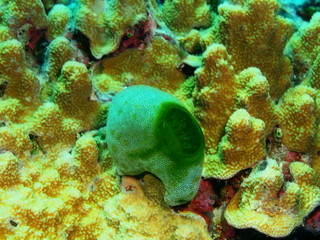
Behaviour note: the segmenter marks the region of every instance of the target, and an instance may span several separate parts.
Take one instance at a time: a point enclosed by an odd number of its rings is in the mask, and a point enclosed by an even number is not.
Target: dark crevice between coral
[[[36,155],[40,150],[42,153],[46,153],[45,152],[42,148],[38,142],[38,136],[33,134],[29,134],[29,139],[31,140],[32,144],[32,148],[31,153],[30,151],[31,156]]]
[[[229,202],[238,191],[243,180],[249,176],[252,170],[253,169],[249,168],[241,171],[231,178],[227,180],[212,179],[208,179],[211,181],[214,191],[217,195],[217,199],[215,202],[214,207],[219,207],[225,202]]]
[[[28,52],[32,52],[32,53],[35,57],[37,64],[41,65],[40,66],[44,64],[45,57],[45,53],[47,48],[49,44],[49,42],[46,38],[44,33],[46,33],[43,31],[40,38],[39,39],[35,45],[35,48],[33,49],[28,48],[28,45],[27,45],[25,50]],[[32,41],[32,39],[29,40]]]
[[[297,9],[297,15],[301,17],[302,19],[306,21],[310,21],[311,18],[314,13],[320,11],[320,2],[317,0],[313,0],[306,2],[302,7]]]
[[[258,240],[256,239],[263,240],[303,240],[307,239],[310,240],[314,240],[319,239],[319,235],[317,235],[306,230],[302,227],[296,227],[289,236],[285,237],[276,238],[270,237],[253,229],[235,229],[237,236],[236,240]],[[276,228],[279,226],[273,226]]]
[[[301,80],[305,79],[309,69],[305,64],[294,60],[292,63],[293,69],[293,73],[292,80],[291,80],[294,86],[300,85],[299,84],[303,81]]]
[[[85,134],[85,133],[90,132],[88,130],[85,130],[78,132],[78,138],[79,138]]]
[[[34,65],[35,63],[39,64],[43,64],[45,57],[45,51],[48,45],[49,45],[49,41],[46,38],[46,34],[47,28],[40,28],[34,27],[32,24],[26,23],[19,28],[14,31],[16,31],[17,39],[21,42],[24,47],[24,49],[27,54],[27,59],[28,65]]]
[[[5,81],[1,83],[0,84],[0,97],[3,97],[8,84],[9,83]]]
[[[210,10],[216,13],[218,13],[218,6],[223,2],[225,1],[223,0],[207,0],[207,2],[210,6]]]
[[[59,2],[58,0],[54,0],[50,1],[53,3],[49,4],[44,4],[46,3],[43,3],[48,1],[41,0],[43,4],[45,7],[44,7],[46,15],[47,14],[48,16],[48,14],[55,4],[57,4],[61,3],[61,1]]]
[[[90,48],[90,41],[88,37],[86,36],[80,31],[76,29],[75,29],[71,38],[77,42],[77,48],[78,48],[89,58],[89,62],[95,62],[99,59],[97,59],[92,55]]]
[[[186,50],[187,52],[191,54],[196,55],[202,56],[202,54],[203,54],[205,50],[200,44],[201,43],[197,43],[190,52]]]
[[[156,3],[159,5],[163,5],[165,1],[166,0],[156,0]]]
[[[320,235],[320,206],[319,206],[315,208],[309,215],[305,217],[304,224],[304,229],[305,229],[310,233],[318,237],[317,239],[319,239]]]
[[[18,223],[12,220],[9,221],[9,222],[11,226],[16,227],[18,226]]]
[[[193,67],[187,64],[183,63],[183,65],[182,63],[180,67],[179,67],[182,72],[188,77],[190,77],[194,76],[194,73],[197,68],[195,67]]]
[[[146,19],[148,20],[141,21],[126,30],[124,34],[122,35],[118,49],[113,53],[112,54],[112,55],[116,55],[126,50],[127,49],[142,49],[146,48],[148,44],[152,39],[152,32],[156,25],[155,21],[150,16]],[[147,15],[149,15],[148,13],[147,11]]]

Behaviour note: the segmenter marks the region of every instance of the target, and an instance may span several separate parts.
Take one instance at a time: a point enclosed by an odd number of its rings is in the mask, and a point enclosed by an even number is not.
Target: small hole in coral
[[[13,227],[17,227],[18,225],[18,223],[12,220],[9,221],[10,223]]]
[[[181,71],[187,76],[189,77],[190,76],[194,76],[194,72],[196,69],[196,68],[191,66],[187,64],[184,64],[180,66]]]
[[[38,136],[31,134],[29,134],[29,137],[31,141],[35,140],[39,137]]]
[[[4,94],[8,84],[9,83],[5,81],[5,82],[0,83],[0,96],[1,98]]]
[[[261,171],[265,170],[268,164],[267,161],[263,161],[258,167],[258,170]]]
[[[84,53],[86,54],[89,59],[89,61],[97,61],[97,60],[92,54],[90,48],[90,41],[88,37],[83,34],[83,33],[76,29],[73,34],[73,38],[77,43],[77,48],[79,48]]]

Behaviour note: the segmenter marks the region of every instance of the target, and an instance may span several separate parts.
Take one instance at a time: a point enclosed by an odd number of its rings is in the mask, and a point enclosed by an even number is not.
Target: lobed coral
[[[137,0],[62,0],[58,1],[0,0],[0,232],[0,239],[234,239],[238,233],[234,228],[253,228],[271,237],[287,236],[306,219],[305,228],[315,232],[319,230],[311,224],[317,224],[320,195],[319,66],[320,62],[319,13],[315,13],[309,22],[294,26],[292,22],[280,15],[283,6],[275,0],[231,0],[225,1],[183,0],[147,1]],[[122,89],[138,84],[149,85],[174,95],[199,122],[205,137],[205,154],[202,176],[207,187],[201,186],[197,195],[200,171],[195,182],[190,187],[195,199],[189,204],[171,209],[163,199],[169,188],[164,179],[147,174],[120,177],[114,163],[118,161],[113,155],[107,140],[110,136],[106,130],[111,112],[110,104]],[[172,178],[178,188],[182,188],[191,180]],[[126,147],[119,144],[119,151],[123,153]],[[127,174],[139,174],[128,170]]]
[[[314,177],[315,173],[313,169],[305,163],[299,162],[292,162],[289,167],[294,179],[294,182],[286,182],[283,178],[281,166],[274,159],[267,159],[254,168],[249,177],[242,182],[240,189],[228,205],[225,212],[225,216],[228,222],[237,228],[243,228],[252,227],[270,236],[277,237],[282,237],[288,235],[297,225],[301,224],[303,217],[319,204],[320,194],[319,188],[314,185]],[[281,225],[281,228],[273,227]]]

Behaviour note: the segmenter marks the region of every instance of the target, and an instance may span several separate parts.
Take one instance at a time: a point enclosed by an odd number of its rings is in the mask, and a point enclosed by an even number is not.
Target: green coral
[[[116,95],[111,104],[107,119],[106,136],[108,147],[111,155],[117,166],[120,175],[136,175],[146,172],[150,172],[160,178],[166,187],[165,202],[172,206],[184,203],[192,199],[195,195],[198,189],[202,170],[204,151],[204,138],[200,127],[193,116],[186,110],[185,106],[174,97],[169,94],[148,86],[140,85],[127,88]]]

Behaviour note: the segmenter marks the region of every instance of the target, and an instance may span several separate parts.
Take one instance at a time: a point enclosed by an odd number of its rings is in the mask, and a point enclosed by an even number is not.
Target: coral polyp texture
[[[42,0],[0,0],[0,239],[130,239],[229,240],[260,233],[272,238],[298,234],[319,234],[320,174],[320,15],[316,1],[292,5],[287,1],[265,0],[227,0],[223,1],[191,0]]]
[[[275,237],[282,237],[288,235],[297,225],[301,224],[303,217],[319,204],[320,190],[314,185],[315,179],[315,173],[313,169],[305,163],[299,162],[293,162],[288,165],[293,176],[293,182],[284,181],[281,167],[276,160],[271,159],[267,159],[255,167],[248,178],[242,182],[240,189],[228,205],[226,209],[225,216],[228,222],[235,227],[240,228],[252,227],[262,232]],[[314,201],[310,201],[310,196],[314,197]],[[281,228],[273,227],[281,224]]]

